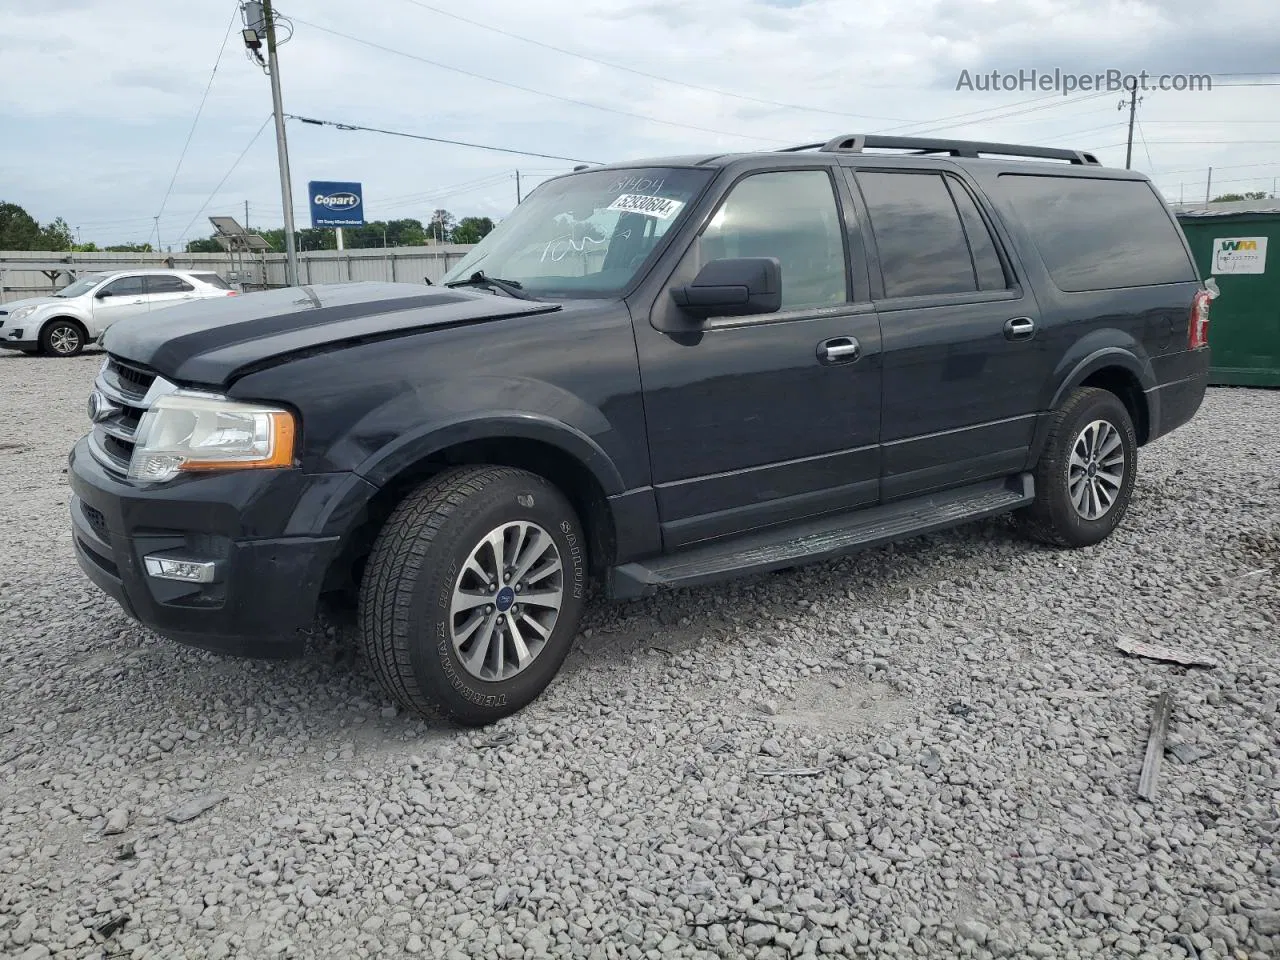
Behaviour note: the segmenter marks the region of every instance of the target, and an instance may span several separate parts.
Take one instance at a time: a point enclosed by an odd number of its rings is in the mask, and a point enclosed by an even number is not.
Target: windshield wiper
[[[501,291],[510,297],[528,300],[536,300],[537,298],[522,292],[523,285],[519,281],[502,279],[486,275],[483,271],[478,270],[465,279],[450,282],[444,285],[450,288],[469,286],[481,286],[493,288]]]

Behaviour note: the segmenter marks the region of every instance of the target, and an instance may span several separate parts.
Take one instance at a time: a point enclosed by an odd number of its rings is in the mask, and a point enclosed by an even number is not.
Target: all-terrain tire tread
[[[1080,407],[1100,397],[1115,397],[1108,390],[1092,387],[1078,387],[1071,391],[1055,413],[1041,455],[1034,472],[1037,497],[1032,504],[1015,513],[1014,520],[1021,532],[1028,537],[1051,546],[1070,547],[1071,543],[1054,522],[1048,492],[1053,489],[1052,479],[1064,469],[1063,457],[1070,457],[1070,447],[1074,440],[1067,427]],[[1136,469],[1136,464],[1128,464],[1128,469]]]
[[[524,471],[503,467],[462,467],[443,471],[406,496],[387,519],[374,544],[361,585],[359,611],[361,642],[367,659],[381,684],[407,709],[421,714],[453,719],[449,711],[422,690],[413,672],[410,649],[413,592],[416,581],[442,528],[491,484],[508,477],[525,477]]]

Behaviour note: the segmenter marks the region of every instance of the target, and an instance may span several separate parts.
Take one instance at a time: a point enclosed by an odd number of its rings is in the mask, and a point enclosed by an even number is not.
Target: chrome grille
[[[94,422],[89,445],[94,457],[109,470],[122,475],[127,473],[135,445],[136,433],[143,415],[158,393],[168,392],[171,387],[168,382],[147,370],[124,362],[113,356],[108,356],[95,382],[95,392],[111,407],[111,412],[105,417]]]

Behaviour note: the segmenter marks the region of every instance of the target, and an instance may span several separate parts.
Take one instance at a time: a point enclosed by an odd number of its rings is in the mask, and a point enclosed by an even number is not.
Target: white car
[[[196,299],[231,296],[237,294],[217,273],[176,270],[131,270],[86,274],[56,294],[0,304],[0,347],[63,356],[78,355],[88,343],[98,341],[109,326],[120,319],[145,314]]]

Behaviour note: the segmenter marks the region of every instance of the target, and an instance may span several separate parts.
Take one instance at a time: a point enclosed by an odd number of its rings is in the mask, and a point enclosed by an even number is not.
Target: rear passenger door
[[[882,449],[882,500],[891,500],[1021,471],[1025,465],[1032,438],[1039,392],[1051,362],[1038,335],[1038,307],[1004,238],[973,187],[955,173],[932,166],[887,166],[877,160],[847,171],[867,222],[873,294],[883,338]]]
[[[147,297],[151,311],[174,305],[195,298],[195,287],[178,275],[146,275]]]

